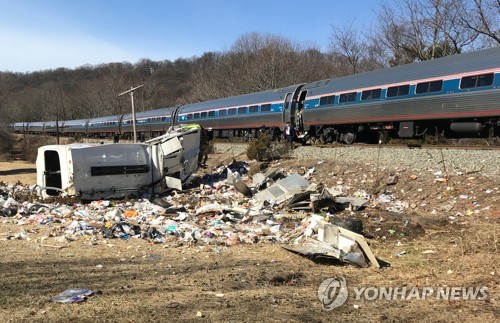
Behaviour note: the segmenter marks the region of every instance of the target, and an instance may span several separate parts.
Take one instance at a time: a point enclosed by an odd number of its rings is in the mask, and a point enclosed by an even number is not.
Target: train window
[[[239,107],[238,110],[238,114],[242,114],[246,113],[246,107]]]
[[[366,100],[379,99],[381,95],[381,89],[374,89],[370,90],[367,90],[362,92],[361,100]]]
[[[477,76],[471,76],[469,77],[463,77],[461,80],[461,86],[459,86],[463,89],[468,88],[472,88],[476,86],[477,78]]]
[[[493,73],[488,73],[490,74],[484,74],[465,77],[464,76],[461,80],[460,88],[462,89],[478,87],[489,86],[493,84]]]
[[[234,108],[230,108],[232,109],[228,109],[228,115],[235,115],[236,113],[236,109]]]
[[[223,109],[224,110],[219,110],[218,115],[221,116],[226,116],[227,114],[227,110]]]
[[[391,97],[402,96],[407,95],[409,92],[409,85],[403,85],[399,86],[389,87],[387,90],[387,97]]]
[[[420,94],[434,92],[439,92],[443,89],[442,88],[443,81],[441,80],[437,81],[427,82],[418,83],[416,87],[416,94]]]
[[[492,73],[488,74],[480,75],[478,76],[477,87],[488,86],[492,85],[493,83],[493,78],[494,74]]]
[[[440,92],[442,89],[443,81],[441,80],[437,81],[430,82],[429,87],[429,92]]]
[[[200,118],[200,114],[198,113],[194,113],[193,116],[194,119],[196,119]]]
[[[256,105],[254,106],[250,106],[249,109],[249,113],[257,113],[258,111],[258,106]]]
[[[167,118],[165,117],[160,118],[163,120],[161,121],[166,121]]]
[[[188,119],[186,120],[192,120],[193,118],[193,114],[187,114],[186,118]]]
[[[214,117],[215,115],[215,111],[211,110],[213,111],[209,111],[208,114],[209,117]]]
[[[352,92],[348,93],[345,93],[340,95],[339,98],[339,103],[351,102],[356,100],[356,92]]]
[[[200,118],[206,118],[207,116],[207,112],[205,111],[206,112],[201,112],[200,114]]]
[[[261,105],[261,112],[264,112],[271,111],[271,104],[263,104],[265,105]]]
[[[322,97],[320,99],[320,105],[330,105],[334,103],[335,96],[333,94],[332,96],[328,96]]]

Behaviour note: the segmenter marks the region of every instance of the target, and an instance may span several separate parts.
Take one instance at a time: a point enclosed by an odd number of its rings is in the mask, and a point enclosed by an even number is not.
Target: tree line
[[[260,91],[399,65],[500,45],[500,0],[395,0],[383,4],[377,11],[377,18],[374,26],[360,26],[354,21],[341,25],[331,25],[328,51],[322,52],[317,47],[297,44],[285,37],[269,34],[251,33],[243,35],[226,51],[206,53],[198,57],[159,61],[143,59],[135,63],[124,62],[82,66],[74,69],[62,68],[26,73],[0,72],[0,117],[5,122],[79,119],[126,113],[130,113],[130,102],[127,96],[117,97],[120,93],[135,85],[144,84],[143,88],[135,93],[136,112]]]

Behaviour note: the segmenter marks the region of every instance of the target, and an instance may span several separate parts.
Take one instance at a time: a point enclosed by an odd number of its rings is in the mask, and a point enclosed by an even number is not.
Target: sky
[[[382,0],[300,0],[106,0],[0,0],[0,71],[27,72],[59,68],[74,68],[88,64],[95,65],[114,62],[126,62],[134,63],[144,58],[155,60],[172,60],[200,56],[206,52],[220,52],[229,50],[236,40],[246,34],[254,32],[282,36],[304,46],[314,46],[323,51],[328,51],[332,27],[349,23],[365,28],[374,27],[376,11]]]

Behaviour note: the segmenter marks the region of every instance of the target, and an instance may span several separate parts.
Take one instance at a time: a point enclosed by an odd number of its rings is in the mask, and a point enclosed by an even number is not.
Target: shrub
[[[266,133],[261,132],[257,138],[253,139],[249,142],[246,154],[249,159],[254,159],[258,161],[263,161],[268,160],[272,158],[272,140],[271,136]]]
[[[24,159],[32,163],[36,162],[37,155],[38,151],[38,148],[47,145],[52,145],[57,144],[57,138],[48,136],[38,135],[27,135],[24,139],[23,146],[22,144]]]
[[[0,126],[0,158],[5,160],[7,157],[13,146],[13,138],[10,130],[6,124],[1,123]]]

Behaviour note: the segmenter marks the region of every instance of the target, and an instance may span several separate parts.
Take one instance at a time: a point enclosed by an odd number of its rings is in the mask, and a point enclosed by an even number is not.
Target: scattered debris
[[[53,302],[58,302],[68,304],[73,303],[77,303],[85,301],[87,297],[93,295],[93,293],[90,289],[70,288],[72,289],[68,289],[61,293],[55,296],[50,300]]]
[[[363,267],[370,266],[379,267],[380,263],[374,256],[363,235],[364,223],[368,224],[367,238],[399,241],[425,232],[418,222],[411,223],[405,213],[426,210],[430,213],[455,211],[445,217],[453,221],[464,215],[472,216],[489,209],[478,202],[477,193],[472,190],[458,192],[437,183],[444,193],[437,197],[439,204],[430,206],[428,200],[415,198],[426,188],[417,186],[427,178],[422,173],[404,172],[398,168],[388,177],[381,189],[375,192],[370,189],[375,181],[371,174],[359,174],[354,170],[334,170],[328,175],[333,186],[327,188],[323,181],[326,175],[318,172],[319,165],[311,168],[302,166],[287,170],[280,168],[280,163],[269,163],[257,169],[262,172],[249,176],[249,163],[233,161],[228,164],[221,164],[184,186],[184,191],[172,191],[167,195],[146,194],[143,198],[116,200],[96,199],[87,204],[75,199],[66,201],[61,195],[42,202],[30,194],[37,188],[12,185],[0,186],[0,214],[5,220],[19,225],[32,224],[47,225],[51,232],[36,242],[43,247],[60,249],[78,240],[90,245],[103,244],[113,247],[107,239],[144,239],[154,243],[181,245],[201,244],[214,245],[213,252],[217,254],[226,252],[229,246],[259,243],[280,243],[290,250],[304,254],[333,258]],[[179,142],[167,140],[176,136],[154,140],[148,144],[162,146],[165,152],[172,152],[179,159]],[[17,232],[9,232],[5,239],[30,240],[31,231],[22,229]],[[406,182],[398,179],[408,177],[413,180],[413,191],[404,191],[400,186]],[[442,172],[431,170],[430,178],[442,178]],[[487,195],[498,191],[497,187],[485,190]],[[150,255],[148,259],[156,261],[162,256]],[[395,257],[400,257],[406,253],[399,252]],[[94,191],[94,197],[103,196]],[[173,163],[171,170],[178,169]],[[170,162],[164,158],[163,165]]]
[[[373,266],[379,269],[380,265],[368,245],[363,236],[338,226],[327,223],[318,223],[318,230],[317,239],[308,237],[305,243],[301,246],[284,246],[285,249],[307,256],[312,256],[333,257],[345,262],[356,265],[360,267],[364,267]]]
[[[408,253],[404,250],[402,251],[398,252],[400,253],[395,254],[395,257],[398,258],[399,258],[404,255]]]
[[[279,180],[274,184],[268,188],[256,194],[255,197],[258,200],[264,202],[277,203],[279,204],[291,198],[298,193],[302,193],[307,190],[310,185],[309,181],[303,177],[298,174],[292,174],[284,178]]]

